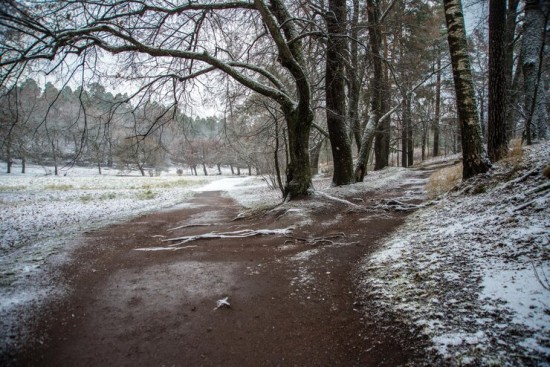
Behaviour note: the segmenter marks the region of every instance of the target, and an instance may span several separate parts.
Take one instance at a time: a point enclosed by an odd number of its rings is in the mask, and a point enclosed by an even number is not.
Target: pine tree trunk
[[[500,0],[490,0],[489,11],[489,79],[488,138],[488,154],[491,161],[496,162],[507,156],[508,152],[508,144],[506,124],[506,108],[507,96],[506,89],[507,83],[505,66],[506,60],[505,56],[506,52],[505,44],[506,24],[506,5],[504,1]]]
[[[326,96],[326,114],[327,124],[331,145],[334,168],[332,184],[336,186],[346,185],[354,182],[352,153],[346,120],[347,112],[346,108],[345,79],[345,66],[348,52],[346,24],[347,14],[345,0],[329,0],[329,10],[325,15],[328,33],[326,56],[325,90]]]
[[[486,172],[490,169],[490,164],[487,158],[482,145],[482,140],[476,105],[475,96],[468,52],[461,0],[444,0],[445,15],[448,33],[448,42],[450,51],[457,104],[458,115],[461,131],[461,135],[463,162],[463,178],[467,179],[477,174]]]

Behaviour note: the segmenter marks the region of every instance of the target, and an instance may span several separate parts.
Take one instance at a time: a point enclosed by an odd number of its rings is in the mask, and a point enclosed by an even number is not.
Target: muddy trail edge
[[[290,208],[282,206],[265,214],[235,220],[241,207],[221,192],[202,192],[177,209],[155,213],[85,234],[69,262],[62,269],[59,280],[69,289],[67,297],[50,302],[39,315],[33,328],[33,337],[21,351],[10,357],[9,365],[22,366],[350,366],[358,365],[383,366],[404,365],[422,357],[422,339],[401,328],[397,321],[379,320],[376,310],[369,310],[356,297],[355,281],[357,262],[377,249],[381,240],[397,228],[408,214],[402,212],[378,210],[351,210],[346,204],[328,199],[317,206],[305,201]],[[348,198],[368,209],[387,199],[400,198],[407,194],[418,202],[425,179],[432,170],[414,172],[414,182],[395,189],[370,191]],[[264,235],[239,238],[203,238],[177,245],[175,250],[165,250],[175,242],[165,240],[169,238],[251,230],[273,230]],[[226,297],[231,307],[217,307],[218,302]],[[305,216],[302,207],[314,208]]]

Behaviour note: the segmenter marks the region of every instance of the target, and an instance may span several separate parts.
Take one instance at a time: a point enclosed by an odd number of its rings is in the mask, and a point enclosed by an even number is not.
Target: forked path
[[[202,192],[178,209],[153,214],[86,234],[69,264],[62,269],[61,277],[70,290],[65,299],[52,302],[40,316],[35,326],[35,338],[14,361],[14,365],[69,366],[348,366],[356,365],[391,366],[405,364],[417,355],[416,339],[405,331],[398,337],[391,332],[397,325],[379,325],[375,310],[367,310],[356,298],[354,280],[358,261],[376,249],[380,239],[389,234],[403,221],[405,214],[394,212],[350,210],[344,203],[326,201],[321,209],[312,210],[306,222],[299,207],[274,209],[267,214],[236,220],[240,206],[219,192]],[[184,244],[180,250],[140,251],[135,249],[162,247],[172,244],[161,239],[217,232],[268,229],[286,229],[301,222],[291,235],[278,234],[241,238],[201,239]],[[362,205],[368,207],[386,198],[399,196],[412,187],[364,193]],[[216,309],[216,302],[227,296],[231,307]]]

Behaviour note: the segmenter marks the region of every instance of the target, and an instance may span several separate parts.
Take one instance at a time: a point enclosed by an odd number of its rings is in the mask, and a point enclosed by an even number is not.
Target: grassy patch
[[[46,185],[45,188],[47,190],[68,191],[74,188],[73,185],[65,184],[50,184],[52,185]]]
[[[116,198],[117,197],[116,193],[112,192],[102,194],[99,198],[101,200],[112,200]]]
[[[22,185],[20,186],[0,186],[0,192],[4,192],[19,191],[25,190],[27,187]]]
[[[89,202],[93,200],[93,196],[88,194],[80,196],[80,202],[81,200],[84,204],[85,203]]]
[[[462,164],[457,164],[450,167],[444,168],[433,173],[430,177],[426,186],[427,193],[430,198],[434,198],[449,191],[461,182],[462,176]]]
[[[141,191],[137,195],[138,199],[143,200],[149,200],[154,199],[157,195],[156,193],[149,189]]]

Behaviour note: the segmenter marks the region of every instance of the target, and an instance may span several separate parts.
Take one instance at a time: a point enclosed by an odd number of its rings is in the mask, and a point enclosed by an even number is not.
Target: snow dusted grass
[[[76,167],[70,170],[63,170],[60,176],[52,176],[47,168],[29,166],[25,175],[17,173],[18,167],[14,167],[14,174],[0,174],[0,351],[10,343],[19,341],[8,339],[14,328],[18,328],[20,333],[26,317],[30,316],[28,310],[33,309],[47,298],[63,292],[52,280],[54,267],[48,268],[47,263],[66,261],[71,249],[66,245],[71,244],[85,231],[123,221],[139,215],[176,206],[183,203],[202,187],[208,189],[231,190],[230,179],[237,196],[244,195],[242,200],[254,204],[266,198],[260,178],[224,178],[217,176],[178,176],[173,173],[157,177],[143,177],[135,173],[104,170],[104,174],[99,176],[96,170]],[[5,173],[5,164],[0,166],[0,171]]]
[[[363,277],[361,287],[378,308],[384,309],[429,337],[434,351],[452,366],[549,366],[550,351],[550,193],[549,180],[541,175],[541,168],[550,162],[550,143],[524,149],[523,163],[505,161],[489,174],[462,184],[458,192],[445,195],[436,206],[421,210],[410,216],[405,225],[383,245],[383,250],[362,264]]]

